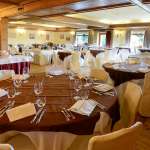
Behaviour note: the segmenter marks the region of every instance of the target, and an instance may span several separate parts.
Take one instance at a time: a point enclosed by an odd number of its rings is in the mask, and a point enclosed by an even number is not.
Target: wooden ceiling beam
[[[60,6],[61,6],[77,2],[79,2],[82,0],[58,0],[60,1],[56,0],[58,1],[54,0],[37,0],[30,3],[27,3],[23,5],[22,6],[22,10],[21,7],[17,8],[19,7],[11,7],[10,9],[10,6],[7,10],[7,8],[4,10],[0,12],[0,17],[8,17],[17,15],[22,14],[28,12],[34,11],[42,9],[55,7]],[[18,8],[19,9],[21,10],[19,12]]]
[[[79,25],[82,24],[80,25],[94,26],[103,28],[107,28],[110,27],[106,24],[98,22],[88,20],[75,18],[71,17],[63,16],[59,16],[57,17],[52,17],[46,18],[50,21],[56,21],[69,24],[71,24],[69,23]]]
[[[111,29],[116,28],[126,28],[139,27],[144,27],[142,28],[146,27],[150,27],[150,23],[132,23],[130,24],[122,24],[110,25],[110,27]]]
[[[18,6],[18,3],[13,2],[9,0],[0,0],[0,2],[5,4],[14,5]]]

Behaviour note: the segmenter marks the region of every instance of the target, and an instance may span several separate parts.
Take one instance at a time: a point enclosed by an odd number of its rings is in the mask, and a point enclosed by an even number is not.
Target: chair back
[[[143,93],[139,106],[139,111],[140,115],[146,117],[150,117],[150,72],[146,74],[145,77],[144,82]]]
[[[94,78],[99,80],[107,82],[105,81],[107,81],[109,77],[108,73],[104,70],[100,69],[91,69],[91,73],[90,76]]]
[[[0,150],[14,150],[14,148],[9,144],[0,144]]]
[[[95,136],[90,139],[89,142],[88,146],[88,150],[135,150],[135,145],[139,135],[142,129],[142,123],[138,122],[129,128],[124,128],[120,130],[113,132],[112,133],[99,136]]]
[[[142,95],[142,92],[141,87],[136,84],[132,82],[127,82],[127,83],[123,96],[122,94],[122,99],[120,101],[120,117],[124,127],[128,127],[134,124],[135,122],[136,117],[137,115],[139,103]]]

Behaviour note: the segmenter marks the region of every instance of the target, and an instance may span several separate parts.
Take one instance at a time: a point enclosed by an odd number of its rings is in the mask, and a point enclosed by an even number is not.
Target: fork
[[[39,109],[33,118],[30,122],[31,124],[35,122],[35,121],[42,111],[43,109],[43,107]]]
[[[61,110],[61,113],[65,116],[66,120],[66,121],[70,121],[70,119],[67,114],[66,114],[64,110]]]
[[[36,124],[40,123],[41,120],[43,116],[46,111],[46,108],[44,108],[40,114],[40,115],[37,121],[36,120]]]
[[[69,118],[75,119],[76,119],[76,118],[69,109],[63,108],[66,113],[71,117]]]
[[[8,103],[6,107],[3,107],[5,108],[1,110],[0,114],[0,118],[3,117],[3,116],[6,112],[8,110],[12,108],[13,108],[13,107],[15,103],[15,101],[11,101],[9,104]]]

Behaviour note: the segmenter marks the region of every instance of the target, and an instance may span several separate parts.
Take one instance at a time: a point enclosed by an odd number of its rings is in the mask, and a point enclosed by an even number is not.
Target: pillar
[[[0,21],[0,50],[8,50],[8,18],[1,18]]]

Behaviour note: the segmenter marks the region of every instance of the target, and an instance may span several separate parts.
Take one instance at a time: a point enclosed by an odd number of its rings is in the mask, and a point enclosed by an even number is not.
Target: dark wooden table
[[[108,72],[112,80],[114,80],[115,86],[121,85],[120,84],[125,82],[128,81],[135,79],[143,79],[145,75],[145,73],[137,71],[137,70],[132,69],[131,71],[127,70],[117,69],[113,68],[112,64],[113,65],[114,64],[107,63],[103,65],[104,69]]]
[[[22,93],[21,95],[17,96],[14,98],[16,101],[15,106],[20,106],[18,105],[24,104],[28,102],[35,102],[36,98],[33,91],[33,86],[35,81],[44,79],[44,90],[41,96],[46,96],[47,102],[46,106],[47,110],[42,119],[40,123],[36,125],[34,124],[30,124],[31,119],[32,121],[33,116],[32,116],[10,123],[6,115],[5,115],[1,118],[0,119],[0,131],[3,132],[10,130],[27,131],[62,131],[69,132],[77,134],[90,134],[92,133],[95,126],[96,121],[99,119],[100,115],[100,109],[96,107],[92,114],[89,117],[81,115],[75,113],[73,114],[77,117],[76,118],[75,120],[67,121],[66,120],[62,113],[60,112],[61,108],[65,107],[68,108],[72,106],[75,102],[72,95],[73,91],[73,83],[69,80],[67,76],[64,75],[51,78],[37,75],[32,75],[26,84],[25,82],[20,89]],[[110,115],[112,118],[114,123],[118,118],[118,105],[117,96],[98,96],[98,95],[91,92],[90,94],[90,98],[94,99],[99,102],[106,106],[106,110]],[[1,88],[8,87],[12,85],[12,81],[10,80],[5,80],[7,81],[2,81],[0,82],[0,86]],[[9,99],[5,96],[0,98],[0,108],[4,106],[4,104],[6,104]]]

